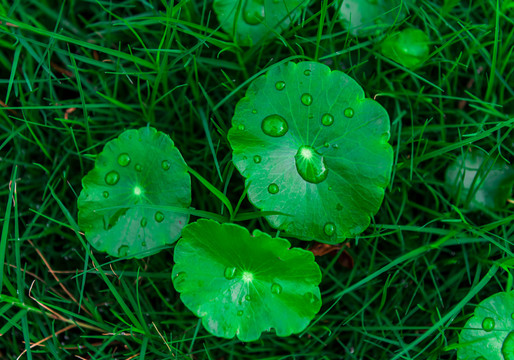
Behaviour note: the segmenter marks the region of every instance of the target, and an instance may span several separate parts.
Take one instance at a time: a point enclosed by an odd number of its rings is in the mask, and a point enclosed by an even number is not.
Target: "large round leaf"
[[[484,300],[476,307],[473,317],[469,319],[460,334],[459,341],[458,356],[458,360],[514,360],[514,290],[508,293],[504,292],[495,294]]]
[[[392,163],[392,147],[388,144],[390,123],[387,113],[381,105],[370,99],[365,99],[363,90],[353,79],[339,71],[332,71],[325,65],[314,62],[304,62],[297,64],[291,63],[273,68],[266,74],[256,79],[249,87],[244,98],[237,104],[228,137],[233,149],[233,163],[246,179],[249,199],[256,207],[269,211],[278,211],[288,215],[275,215],[266,217],[271,225],[290,234],[306,240],[316,239],[324,242],[335,243],[360,233],[369,225],[371,216],[378,211],[384,196],[384,190],[390,179]]]
[[[236,335],[241,341],[252,341],[258,339],[263,331],[268,331],[273,328],[279,336],[286,336],[303,331],[321,307],[320,292],[318,286],[321,280],[321,273],[312,253],[303,249],[291,248],[289,241],[279,238],[274,238],[256,229],[251,236],[246,228],[233,224],[220,224],[210,220],[200,220],[183,228],[183,236],[176,245],[174,255],[175,263],[172,274],[173,283],[183,302],[193,313],[202,318],[202,323],[208,331],[217,336],[231,338]]]
[[[494,160],[479,151],[462,154],[446,169],[445,180],[448,189],[454,197],[459,198],[465,208],[472,210],[477,210],[483,207],[492,208],[501,208],[505,206],[509,197],[511,196],[514,183],[514,168],[510,167],[501,159]]]
[[[186,164],[170,137],[152,128],[142,128],[138,130],[127,130],[117,138],[107,143],[96,159],[95,166],[82,180],[83,189],[78,200],[78,219],[80,228],[84,231],[87,239],[97,250],[104,251],[113,256],[144,257],[156,252],[158,247],[172,243],[178,239],[181,229],[187,224],[189,215],[184,211],[179,210],[189,207],[191,200],[191,186]]]
[[[215,0],[213,6],[223,30],[235,37],[238,42],[242,45],[250,46],[262,40],[278,34],[289,26],[299,15],[302,9],[307,6],[309,0]]]

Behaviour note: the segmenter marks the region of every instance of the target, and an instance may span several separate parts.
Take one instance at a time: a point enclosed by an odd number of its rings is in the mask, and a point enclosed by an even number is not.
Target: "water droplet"
[[[312,70],[308,69],[304,71],[304,75],[306,76],[310,76],[311,75],[311,71]]]
[[[105,182],[109,185],[113,185],[117,184],[120,178],[120,177],[119,173],[115,171],[110,171],[112,172],[107,173],[105,177]]]
[[[514,358],[513,353],[514,355],[514,331],[511,331],[507,336],[504,341],[501,350],[501,352],[504,358],[504,360],[513,360]]]
[[[251,301],[252,299],[250,295],[248,294],[246,295],[245,296],[245,300],[247,301]]]
[[[257,109],[253,109],[252,112],[253,114],[257,114],[258,113]]]
[[[239,124],[237,127],[237,128],[239,131],[243,131],[245,130],[245,126],[243,124]]]
[[[147,244],[144,240],[141,245],[142,245],[144,248]]]
[[[279,192],[279,188],[277,184],[273,183],[268,186],[268,192],[271,194],[277,194]]]
[[[295,156],[295,160],[296,168],[299,174],[305,181],[316,184],[320,183],[326,179],[328,175],[328,170],[325,165],[324,159],[322,155],[315,151],[315,149],[310,146],[301,146]]]
[[[315,303],[317,298],[316,297],[312,292],[308,292],[303,295],[303,296],[305,300],[311,304]]]
[[[261,128],[264,133],[269,136],[276,137],[280,137],[285,135],[288,131],[288,124],[286,120],[280,115],[275,114],[265,117],[261,124]]]
[[[161,163],[161,165],[162,169],[166,171],[170,169],[171,166],[169,161],[167,160],[163,160]]]
[[[235,277],[237,269],[234,267],[226,267],[224,273],[224,277],[229,280],[233,279]]]
[[[340,211],[344,208],[343,207],[339,202],[336,206],[336,210]]]
[[[326,143],[325,141],[324,146],[326,148],[330,147],[330,145],[327,141]]]
[[[118,256],[123,257],[127,255],[128,253],[129,247],[127,245],[123,245],[118,248]]]
[[[276,283],[273,283],[271,287],[271,292],[276,295],[281,294],[282,290],[282,286]]]
[[[334,144],[331,146],[335,149],[338,149],[339,147],[339,145],[338,144]]]
[[[354,115],[354,110],[351,108],[346,108],[344,111],[344,115],[349,118],[352,118]]]
[[[247,24],[252,25],[258,25],[263,22],[265,15],[265,10],[264,5],[262,1],[254,0],[247,0],[243,8],[243,19]]]
[[[110,197],[109,196],[109,192],[105,191],[103,193],[103,197],[106,198]]]
[[[321,121],[324,126],[331,126],[334,122],[334,116],[328,113],[327,113],[322,116]]]
[[[157,211],[154,216],[156,222],[157,221],[159,223],[163,221],[164,219],[164,214],[162,212],[158,211]]]
[[[482,323],[482,327],[484,331],[489,332],[493,330],[495,326],[495,321],[494,319],[490,317],[486,317],[483,321]]]
[[[143,227],[143,228],[147,226],[147,221],[146,217],[143,217],[140,222],[141,227]]]
[[[512,312],[511,317],[514,321],[514,313],[513,314]]]
[[[261,156],[257,155],[256,155],[253,157],[253,161],[256,163],[260,163],[262,159]]]
[[[242,316],[244,312],[241,310],[240,309],[237,313],[237,316]]]
[[[287,84],[283,81],[277,81],[275,84],[275,88],[280,91],[284,89],[286,85]]]
[[[127,153],[123,153],[118,156],[118,164],[123,167],[125,167],[129,165],[131,161],[130,157]]]
[[[323,229],[324,233],[328,236],[333,236],[336,230],[336,226],[331,222],[329,222],[325,224]]]
[[[301,102],[306,106],[310,106],[312,104],[313,100],[313,98],[311,94],[305,93],[301,96]]]
[[[135,167],[135,171],[140,172],[142,171],[142,168],[140,164],[136,164]]]
[[[329,186],[328,189],[328,191],[332,191],[332,186]]]

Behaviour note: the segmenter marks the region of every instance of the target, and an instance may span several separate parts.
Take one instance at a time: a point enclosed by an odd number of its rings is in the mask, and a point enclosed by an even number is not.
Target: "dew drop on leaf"
[[[324,147],[329,148],[330,146],[331,145],[327,142],[325,142],[324,145]]]
[[[333,124],[334,120],[334,119],[333,115],[327,113],[322,116],[321,121],[324,126],[331,126]]]
[[[118,248],[118,256],[122,257],[127,255],[128,253],[129,247],[127,245],[123,245]]]
[[[511,331],[507,336],[504,341],[501,350],[501,352],[504,358],[504,360],[514,360],[514,331]]]
[[[157,210],[154,217],[156,222],[157,221],[159,223],[163,221],[164,220],[164,216],[162,212],[158,211]]]
[[[253,114],[257,114],[258,112],[258,110],[257,109],[253,109],[252,112]]]
[[[241,124],[240,123],[237,127],[238,130],[243,131],[245,130],[245,126]]]
[[[305,77],[306,76],[310,76],[311,72],[311,70],[310,69],[306,69],[304,72]]]
[[[117,184],[120,178],[120,176],[118,172],[114,171],[110,171],[110,172],[106,174],[105,179],[106,184],[110,185],[114,185]]]
[[[277,81],[275,84],[275,88],[280,91],[284,89],[286,85],[287,84],[283,81]]]
[[[236,274],[236,270],[238,270],[234,267],[226,267],[224,273],[224,277],[229,280],[230,280],[234,278]]]
[[[171,166],[169,161],[167,160],[163,160],[161,163],[161,165],[162,169],[166,171],[170,169]]]
[[[344,115],[349,118],[352,118],[354,115],[354,110],[351,108],[346,108],[344,111]]]
[[[277,184],[273,183],[268,186],[268,192],[272,194],[277,194],[279,192],[279,188]]]
[[[117,160],[119,165],[123,167],[125,167],[129,165],[131,161],[130,157],[127,153],[123,153],[118,156],[118,160]]]
[[[277,295],[282,293],[282,286],[276,283],[273,283],[271,287],[271,291],[272,293]]]
[[[141,245],[142,245],[144,248],[147,244],[144,240]]]
[[[341,211],[343,208],[341,204],[339,202],[336,206],[336,210]]]
[[[336,228],[334,224],[335,223],[329,222],[325,224],[323,229],[324,233],[328,236],[333,236],[336,230]]]
[[[135,166],[135,170],[138,172],[141,172],[142,170],[142,168],[140,164],[136,164]]]
[[[141,227],[143,227],[143,228],[147,226],[147,221],[146,217],[143,217],[140,222]]]
[[[265,134],[272,137],[279,137],[283,136],[287,133],[289,128],[286,120],[281,116],[276,114],[265,117],[261,124],[261,128],[264,133]]]
[[[315,295],[311,292],[308,292],[303,295],[303,296],[306,301],[312,304],[313,303],[317,300],[316,299]]]
[[[306,106],[310,106],[312,104],[313,100],[313,99],[312,95],[308,93],[304,93],[301,97],[301,102]]]
[[[247,24],[252,25],[257,25],[261,23],[264,19],[265,15],[265,11],[264,7],[263,0],[246,0],[243,9],[243,19]]]
[[[109,192],[105,191],[103,193],[103,197],[106,198],[110,197],[109,196]]]
[[[237,312],[237,316],[242,316],[243,314],[243,312],[244,311],[240,310]]]
[[[260,163],[262,159],[261,156],[257,155],[256,155],[253,157],[253,161],[256,163]]]
[[[251,301],[252,299],[251,295],[247,294],[248,295],[245,295],[244,299],[247,301]]]
[[[328,175],[328,170],[325,165],[324,159],[322,155],[315,151],[315,149],[310,146],[305,145],[300,147],[295,156],[295,162],[297,171],[299,174],[305,181],[316,184],[320,183],[326,179]]]
[[[495,321],[494,319],[490,317],[486,317],[483,321],[482,323],[482,327],[484,331],[489,332],[493,330],[495,326]]]

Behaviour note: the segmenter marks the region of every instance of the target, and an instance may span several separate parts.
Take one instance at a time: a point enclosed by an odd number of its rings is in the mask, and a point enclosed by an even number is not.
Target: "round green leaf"
[[[302,9],[307,6],[309,0],[215,0],[213,6],[223,30],[235,37],[238,43],[242,45],[249,46],[280,33],[296,20],[300,14]]]
[[[396,23],[401,22],[406,14],[405,1],[399,0],[343,0],[339,8],[339,14],[343,25],[352,35],[364,37],[364,36],[377,35],[386,31]]]
[[[238,102],[228,135],[233,151],[233,163],[245,178],[249,199],[256,207],[268,211],[277,211],[285,214],[266,217],[272,226],[302,239],[335,243],[360,233],[366,229],[370,222],[370,217],[378,211],[384,196],[384,190],[390,179],[393,156],[392,147],[388,144],[390,124],[388,114],[380,104],[370,99],[365,99],[363,90],[353,79],[339,71],[332,71],[325,65],[314,62],[303,62],[298,64],[291,63],[273,68],[266,74],[254,80],[246,92],[246,96]]]
[[[409,28],[390,36],[382,43],[381,48],[382,53],[387,57],[400,64],[408,68],[415,68],[422,64],[428,57],[429,53],[429,38],[424,32],[418,29]]]
[[[95,166],[82,180],[83,189],[78,200],[78,222],[87,239],[97,250],[107,252],[109,255],[140,258],[157,252],[159,247],[172,243],[177,240],[183,227],[187,224],[189,216],[183,209],[188,208],[191,202],[191,186],[186,164],[170,137],[155,129],[147,127],[136,130],[127,130],[117,138],[107,143],[96,159]]]
[[[250,341],[257,340],[263,331],[274,329],[279,336],[286,336],[303,331],[321,307],[320,292],[318,286],[321,281],[321,273],[312,253],[298,248],[290,248],[290,244],[286,239],[274,238],[256,229],[251,235],[246,228],[231,223],[221,224],[214,221],[201,219],[196,223],[190,224],[183,229],[183,233],[175,248],[174,255],[175,264],[172,273],[173,283],[183,302],[193,313],[202,318],[203,326],[211,333],[219,337],[231,338],[236,335],[242,341]]]
[[[472,210],[477,210],[483,207],[492,208],[502,208],[507,204],[507,199],[511,196],[514,183],[514,169],[506,164],[503,160],[499,159],[495,161],[486,155],[478,151],[474,151],[459,156],[446,170],[445,179],[449,192],[463,203],[463,207]]]
[[[514,291],[510,292],[504,292],[495,294],[484,300],[476,307],[473,317],[469,319],[461,332],[459,337],[458,360],[514,360]]]

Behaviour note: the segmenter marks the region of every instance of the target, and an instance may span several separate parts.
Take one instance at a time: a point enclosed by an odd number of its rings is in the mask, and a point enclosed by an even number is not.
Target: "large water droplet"
[[[329,222],[325,224],[323,229],[324,233],[328,236],[333,236],[336,230],[336,227],[333,222]]]
[[[120,176],[118,172],[114,171],[110,171],[110,172],[106,174],[105,179],[106,184],[110,185],[114,185],[117,184],[120,178]]]
[[[146,218],[147,217],[143,217],[140,222],[141,227],[143,227],[143,228],[147,226],[147,222],[148,222]]]
[[[494,319],[490,317],[486,317],[482,322],[482,327],[484,331],[489,332],[493,330],[495,326],[495,321]]]
[[[313,100],[313,99],[312,95],[308,93],[304,93],[301,97],[301,102],[306,106],[310,106],[312,104]]]
[[[227,267],[224,272],[224,277],[229,280],[233,279],[235,277],[237,269],[235,268],[237,267]]]
[[[103,197],[106,198],[110,197],[109,196],[109,192],[105,191],[103,193]]]
[[[299,174],[305,181],[316,184],[320,183],[326,179],[328,175],[328,169],[326,168],[323,156],[315,151],[315,149],[309,146],[301,146],[298,151],[295,157],[296,168]]]
[[[276,137],[280,137],[285,135],[288,131],[288,124],[286,120],[281,116],[276,114],[265,117],[261,124],[261,128],[264,133],[269,136]]]
[[[123,167],[125,167],[129,165],[131,161],[130,157],[127,153],[123,153],[118,156],[118,164]]]
[[[128,253],[129,247],[127,245],[123,245],[118,248],[118,256],[123,257],[127,255]]]
[[[140,164],[136,164],[135,167],[135,171],[140,172],[142,171],[142,168]]]
[[[237,316],[242,316],[244,312],[241,310],[240,309],[237,313]]]
[[[344,111],[344,115],[349,118],[352,118],[354,115],[354,110],[351,108],[346,108]]]
[[[247,24],[252,25],[259,25],[264,20],[265,14],[265,10],[264,5],[262,0],[258,1],[259,0],[246,0],[246,1],[243,7],[243,19]]]
[[[170,169],[171,166],[169,161],[167,160],[163,160],[161,163],[161,165],[162,169],[166,171]]]
[[[279,188],[277,184],[273,183],[268,186],[268,192],[271,194],[277,194],[279,192]]]
[[[158,211],[157,211],[154,216],[156,222],[157,221],[159,223],[163,221],[164,219],[164,214],[162,212]]]
[[[261,156],[257,155],[256,155],[253,157],[253,161],[256,163],[260,163],[262,159]]]
[[[322,116],[321,121],[324,126],[331,126],[334,122],[334,118],[332,114],[327,113]]]
[[[281,294],[282,290],[282,286],[276,283],[273,283],[271,287],[271,292],[276,295]]]
[[[501,350],[501,352],[504,358],[504,360],[514,360],[514,331],[511,331],[507,336],[504,341]]]
[[[284,89],[286,85],[287,84],[283,81],[277,81],[275,84],[275,88],[280,91]]]

